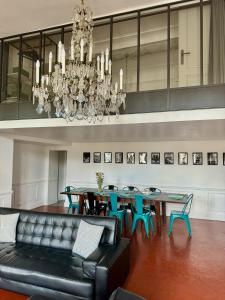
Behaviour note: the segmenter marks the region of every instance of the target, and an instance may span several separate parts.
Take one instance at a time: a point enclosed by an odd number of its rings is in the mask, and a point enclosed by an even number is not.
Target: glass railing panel
[[[4,40],[3,45],[2,65],[1,92],[1,101],[3,102],[12,103],[17,102],[18,96],[18,89],[19,67],[19,46],[20,42],[19,38],[15,38],[17,39],[10,39]]]
[[[137,23],[137,14],[130,14],[132,15],[123,16],[123,19],[119,18],[114,18],[113,29],[113,39],[112,43],[113,48],[112,59],[113,64],[112,67],[112,75],[113,83],[119,80],[119,76],[120,68],[124,69],[123,70],[124,80],[124,89],[128,92],[133,92],[137,91]],[[122,20],[126,18],[129,20]]]
[[[171,83],[171,87],[181,87],[196,86],[200,85],[200,62],[201,64],[200,55],[200,0],[192,2],[190,6],[184,6],[184,3],[173,5],[171,5],[170,32],[171,32],[170,41],[170,62],[171,68],[170,73]],[[174,28],[176,28],[176,35],[174,38],[173,31]],[[176,79],[176,74],[179,76]],[[176,54],[178,48],[178,55]]]
[[[141,14],[140,25],[140,89],[141,91],[162,89],[167,88],[167,38],[168,34],[167,27],[167,9],[163,8],[161,11],[152,9],[149,13],[145,12],[144,16]]]

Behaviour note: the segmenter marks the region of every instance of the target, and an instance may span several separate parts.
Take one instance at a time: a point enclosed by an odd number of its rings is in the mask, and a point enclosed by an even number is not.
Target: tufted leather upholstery
[[[43,213],[20,210],[0,208],[0,214],[6,214],[20,211],[20,215],[17,226],[17,244],[0,243],[0,287],[6,287],[21,293],[32,295],[33,292],[46,295],[53,296],[53,299],[81,299],[85,300],[94,299],[105,299],[106,295],[110,292],[108,285],[112,286],[121,284],[115,276],[110,275],[111,264],[109,266],[102,264],[103,259],[107,262],[112,260],[114,251],[116,252],[115,260],[121,265],[121,257],[128,254],[129,242],[124,240],[119,241],[118,227],[116,219],[106,217],[84,216],[77,216]],[[81,219],[85,219],[88,223],[103,225],[105,228],[99,247],[86,260],[71,252],[76,237],[79,224]],[[123,273],[127,274],[129,266],[128,262],[128,258],[125,258],[125,268]],[[104,280],[105,284],[97,281],[97,277]],[[114,280],[113,285],[109,281]],[[101,264],[101,269],[97,267]]]

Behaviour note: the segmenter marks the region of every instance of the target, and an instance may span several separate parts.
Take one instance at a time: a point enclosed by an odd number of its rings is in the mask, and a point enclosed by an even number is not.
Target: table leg
[[[159,233],[157,234],[161,234],[161,223],[160,208],[160,201],[155,201],[153,202],[156,210],[156,231]]]
[[[162,204],[162,216],[163,224],[166,224],[166,202],[162,202],[161,206]]]
[[[79,195],[79,201],[80,209],[79,213],[82,214],[83,214],[84,208],[84,195]]]

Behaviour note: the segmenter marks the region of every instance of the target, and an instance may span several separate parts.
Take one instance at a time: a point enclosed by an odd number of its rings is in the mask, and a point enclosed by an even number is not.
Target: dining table
[[[117,193],[118,197],[118,201],[123,205],[130,203],[134,203],[135,195],[140,194],[143,196],[144,204],[146,206],[154,205],[155,209],[155,213],[156,225],[157,233],[161,234],[161,230],[162,224],[166,224],[166,207],[167,203],[179,204],[183,204],[183,205],[187,204],[188,200],[188,194],[176,193],[162,192],[164,191],[158,192],[149,192],[121,190],[106,190],[100,191],[96,188],[88,187],[78,187],[69,192],[61,192],[61,194],[66,195],[71,194],[69,195],[74,195],[79,197],[80,211],[79,213],[83,214],[84,206],[84,202],[86,198],[87,193],[94,193],[96,200],[103,202],[108,202],[110,197],[110,193]]]

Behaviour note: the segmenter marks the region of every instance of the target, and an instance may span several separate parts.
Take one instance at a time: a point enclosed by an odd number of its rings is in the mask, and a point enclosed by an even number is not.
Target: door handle
[[[182,48],[181,53],[181,65],[185,64],[184,63],[184,56],[187,55],[191,54],[191,52],[185,52]]]

